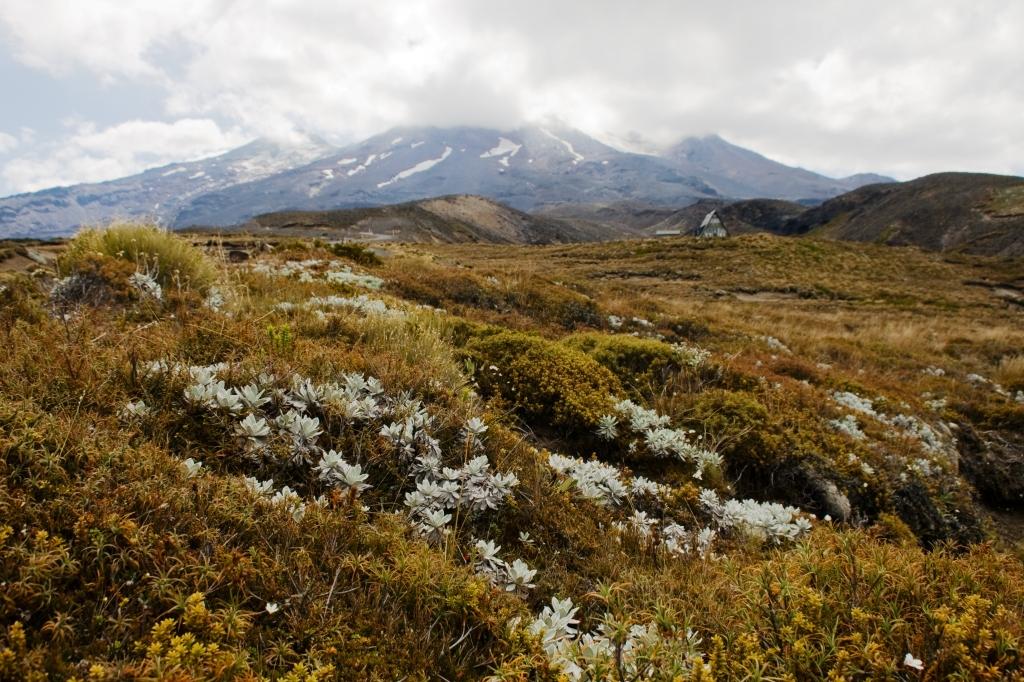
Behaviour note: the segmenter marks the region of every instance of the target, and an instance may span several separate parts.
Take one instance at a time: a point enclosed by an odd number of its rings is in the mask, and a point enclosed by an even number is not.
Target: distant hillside
[[[254,231],[305,237],[317,236],[338,239],[354,239],[368,241],[389,241],[446,243],[477,242],[519,244],[560,243],[603,240],[623,235],[623,231],[599,225],[578,226],[567,222],[528,214],[482,197],[469,195],[452,195],[443,197],[388,206],[322,211],[294,211],[267,213],[256,217],[244,227]]]
[[[814,204],[828,198],[870,183],[891,182],[892,178],[874,174],[859,174],[837,179],[831,178],[800,168],[791,167],[765,157],[753,151],[730,143],[715,134],[710,136],[686,138],[664,152],[661,156],[671,162],[679,173],[701,177],[723,196],[737,198],[751,198],[768,197]]]
[[[732,234],[738,234],[761,231],[781,233],[788,222],[807,210],[806,206],[790,201],[766,199],[753,199],[731,202],[706,198],[681,208],[670,208],[634,202],[623,202],[607,205],[561,205],[544,209],[539,214],[573,224],[578,228],[603,229],[611,232],[626,231],[641,235],[653,235],[660,231],[678,231],[684,234],[693,232],[710,210],[717,210],[727,230]]]
[[[781,231],[787,234],[805,234],[810,232],[832,238],[900,245],[914,245],[933,251],[959,251],[974,254],[1013,257],[1024,256],[1024,178],[984,174],[944,173],[926,176],[909,182],[869,185],[842,195],[804,212],[787,223]]]

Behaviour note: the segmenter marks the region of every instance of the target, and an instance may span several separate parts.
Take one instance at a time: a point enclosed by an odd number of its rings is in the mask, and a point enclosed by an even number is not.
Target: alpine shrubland
[[[0,311],[7,350],[0,371],[0,679],[200,679],[365,680],[428,679],[1021,679],[1024,595],[1021,537],[1024,394],[1020,381],[1021,313],[971,281],[1013,282],[1024,276],[1020,262],[967,259],[952,262],[914,251],[758,236],[709,243],[686,239],[553,247],[389,246],[384,253],[298,241],[277,242],[237,265],[178,236],[141,225],[85,231],[63,247],[58,269],[0,275]]]

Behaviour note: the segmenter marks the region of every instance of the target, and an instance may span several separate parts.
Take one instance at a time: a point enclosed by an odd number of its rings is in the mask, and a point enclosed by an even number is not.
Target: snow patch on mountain
[[[377,188],[382,188],[409,177],[415,174],[429,170],[449,157],[452,152],[452,148],[447,146],[440,157],[435,159],[429,159],[421,162],[408,169],[401,171],[389,180],[377,184]]]
[[[499,137],[499,141],[497,145],[489,150],[481,154],[479,158],[489,158],[501,156],[513,157],[523,146],[503,137]]]
[[[364,163],[359,165],[355,168],[348,171],[347,175],[351,177],[365,170],[377,159],[378,155],[375,153],[369,155]]]
[[[352,157],[348,158],[344,158],[339,160],[336,165],[342,166],[349,165],[356,163],[359,159]]]
[[[553,133],[546,129],[541,128],[540,131],[552,139],[562,144],[573,158],[573,164],[575,165],[583,161],[585,157],[577,152],[576,152],[571,143],[557,136]]]

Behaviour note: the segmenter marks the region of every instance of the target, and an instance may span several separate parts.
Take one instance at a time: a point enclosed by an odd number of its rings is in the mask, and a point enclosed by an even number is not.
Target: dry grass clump
[[[60,269],[66,274],[74,273],[96,254],[110,258],[125,260],[133,264],[136,270],[150,275],[164,287],[195,290],[204,293],[217,279],[219,274],[216,265],[205,253],[189,244],[186,240],[164,229],[152,225],[129,223],[118,223],[102,228],[90,228],[80,231],[68,244],[60,259]]]
[[[994,378],[1010,390],[1024,390],[1024,354],[1006,355],[999,362]]]

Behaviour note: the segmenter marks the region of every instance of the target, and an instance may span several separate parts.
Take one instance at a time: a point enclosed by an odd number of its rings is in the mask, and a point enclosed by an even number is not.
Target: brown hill
[[[927,176],[908,182],[870,185],[841,195],[803,213],[787,222],[781,231],[787,234],[815,234],[839,239],[899,245],[914,245],[933,251],[956,251],[974,254],[1016,257],[1024,255],[1024,178],[986,174],[942,173]]]
[[[539,215],[573,223],[580,227],[589,226],[610,231],[631,232],[638,235],[653,235],[660,231],[678,231],[682,234],[692,234],[710,210],[717,210],[730,234],[740,234],[760,231],[781,232],[787,223],[807,210],[807,206],[789,201],[766,199],[753,199],[733,202],[711,199],[705,199],[681,208],[648,205],[636,202],[622,202],[605,205],[563,205],[545,208]]]
[[[453,195],[387,206],[319,211],[291,211],[263,214],[241,227],[249,231],[279,235],[374,241],[451,243],[471,242],[540,244],[594,241],[621,236],[623,231],[599,225],[578,225],[548,217],[534,216],[482,197],[470,195]]]

